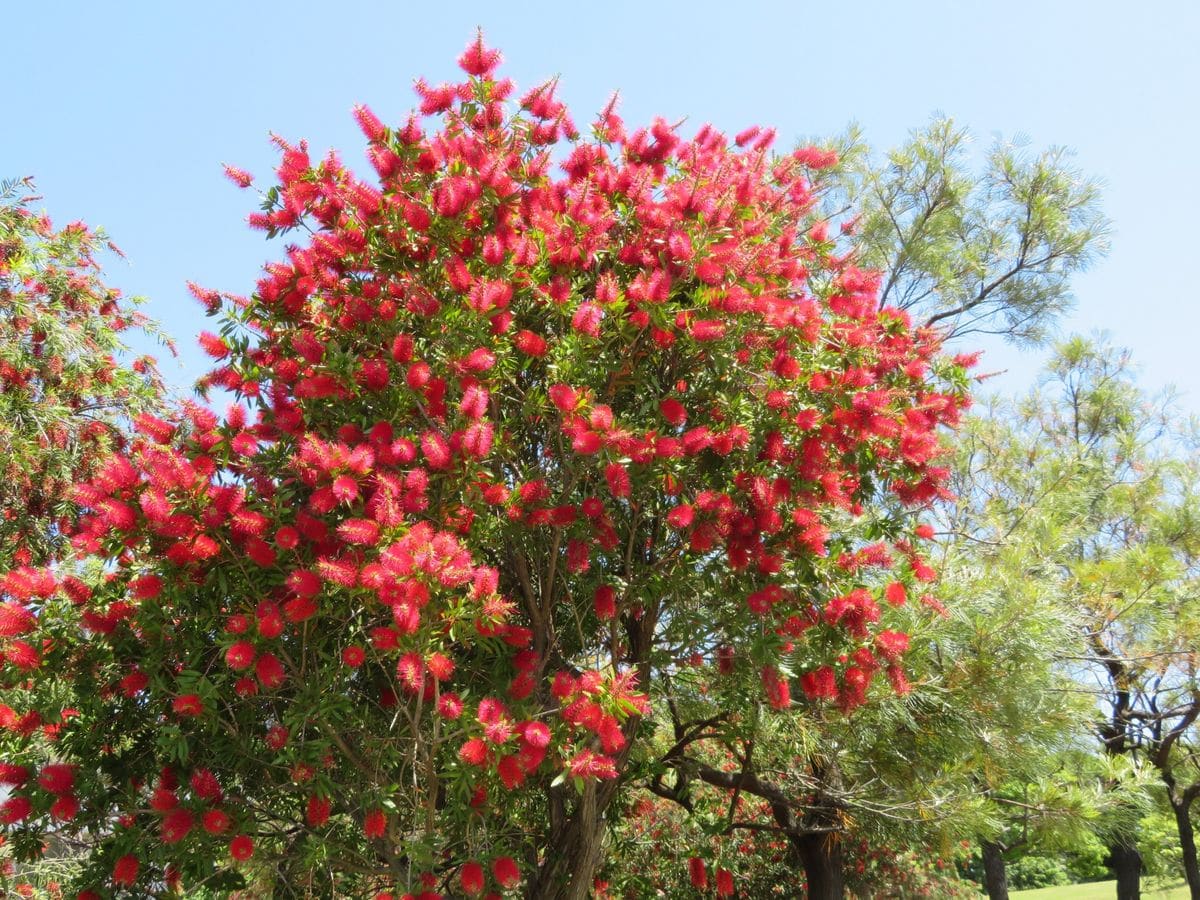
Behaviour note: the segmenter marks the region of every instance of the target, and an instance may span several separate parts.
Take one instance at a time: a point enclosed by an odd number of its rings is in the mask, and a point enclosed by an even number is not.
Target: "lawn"
[[[1010,896],[1024,900],[1116,900],[1115,881],[1107,881],[1013,892]],[[1149,887],[1144,881],[1141,894],[1143,900],[1186,900],[1189,896],[1186,885],[1181,883],[1164,886],[1154,885]]]

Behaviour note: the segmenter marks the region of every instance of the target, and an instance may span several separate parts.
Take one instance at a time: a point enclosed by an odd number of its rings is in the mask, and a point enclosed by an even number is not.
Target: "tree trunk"
[[[1192,900],[1200,900],[1200,865],[1198,865],[1197,854],[1193,827],[1190,820],[1190,800],[1172,797],[1171,802],[1180,839],[1184,869]]]
[[[1006,866],[1002,846],[998,843],[985,840],[982,844],[982,859],[984,870],[984,886],[990,900],[1008,900],[1009,895]]]
[[[845,900],[842,842],[837,832],[809,834],[794,840],[807,881],[807,900]]]
[[[1140,900],[1140,880],[1142,865],[1142,859],[1135,845],[1120,842],[1110,847],[1109,865],[1115,872],[1117,879],[1117,900]]]
[[[599,861],[603,835],[603,811],[611,798],[611,791],[605,789],[598,798],[597,782],[591,780],[586,786],[574,813],[552,832],[543,863],[529,884],[526,895],[529,900],[585,900],[590,895],[594,878],[594,872]]]

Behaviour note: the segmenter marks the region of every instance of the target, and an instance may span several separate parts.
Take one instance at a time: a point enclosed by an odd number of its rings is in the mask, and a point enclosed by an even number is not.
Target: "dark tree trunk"
[[[1009,894],[1007,878],[1006,864],[1003,854],[1003,847],[998,843],[985,840],[982,844],[982,859],[984,870],[984,886],[990,900],[1008,900]]]
[[[1110,847],[1108,864],[1113,869],[1117,879],[1117,900],[1140,900],[1140,880],[1142,865],[1142,859],[1135,845],[1120,842]]]
[[[596,782],[591,782],[586,786],[574,813],[553,829],[543,863],[528,886],[526,895],[529,900],[585,900],[590,895],[603,841],[603,810],[611,799],[611,790],[598,790]]]
[[[837,832],[807,834],[793,841],[807,880],[807,900],[845,900],[843,848],[840,836]]]
[[[1197,853],[1193,827],[1190,820],[1190,799],[1172,798],[1171,803],[1175,817],[1181,845],[1184,869],[1192,900],[1200,900],[1200,867],[1197,860]]]

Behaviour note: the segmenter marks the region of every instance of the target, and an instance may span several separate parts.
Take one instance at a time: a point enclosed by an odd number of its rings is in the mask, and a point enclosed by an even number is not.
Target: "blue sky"
[[[400,121],[413,103],[412,80],[421,74],[435,83],[455,76],[454,60],[478,24],[506,56],[505,72],[527,87],[557,74],[577,121],[586,122],[616,88],[631,125],[657,114],[736,131],[749,124],[774,125],[785,147],[801,137],[830,135],[856,120],[876,147],[889,147],[940,111],[970,127],[983,147],[999,136],[1026,135],[1034,149],[1057,143],[1075,149],[1079,168],[1105,182],[1105,211],[1116,222],[1111,255],[1074,282],[1078,305],[1063,331],[1106,329],[1136,356],[1146,388],[1178,385],[1184,410],[1200,413],[1196,237],[1200,182],[1193,169],[1200,140],[1200,3],[1182,1],[1135,5],[1104,0],[973,2],[707,2],[505,3],[305,2],[60,2],[14,4],[4,11],[6,90],[0,176],[35,175],[48,212],[61,224],[77,217],[104,227],[130,257],[110,264],[109,282],[150,299],[148,311],[180,340],[182,363],[164,367],[173,382],[187,385],[205,368],[192,339],[205,321],[184,287],[187,280],[240,294],[251,290],[261,263],[280,252],[242,224],[256,199],[223,179],[220,162],[234,162],[268,182],[274,162],[267,132],[308,140],[316,152],[337,146],[347,161],[362,166],[362,139],[349,115],[352,104],[364,101],[387,121]],[[1012,389],[1030,382],[1037,356],[993,346],[983,368],[1010,370],[997,384]]]

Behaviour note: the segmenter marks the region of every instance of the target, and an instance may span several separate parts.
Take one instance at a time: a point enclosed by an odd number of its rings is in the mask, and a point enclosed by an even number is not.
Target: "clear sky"
[[[970,127],[981,144],[1022,133],[1035,149],[1056,143],[1075,149],[1079,168],[1105,182],[1105,211],[1116,222],[1112,254],[1074,283],[1078,304],[1064,331],[1105,329],[1135,353],[1146,387],[1179,386],[1186,411],[1200,413],[1200,308],[1195,290],[1200,182],[1195,171],[1200,133],[1200,3],[1190,0],[1132,4],[1100,0],[861,2],[658,0],[587,2],[286,2],[55,1],[8,4],[1,14],[5,79],[0,176],[35,175],[45,206],[60,225],[78,217],[105,228],[130,257],[110,264],[109,282],[150,299],[148,310],[181,342],[182,366],[164,366],[172,382],[187,385],[205,369],[192,339],[206,320],[184,289],[187,280],[235,293],[250,292],[262,262],[281,252],[243,224],[256,199],[223,179],[220,162],[241,165],[269,184],[275,159],[266,135],[307,138],[316,153],[337,146],[348,163],[366,167],[350,107],[364,101],[389,122],[401,121],[414,101],[410,82],[421,74],[434,83],[457,76],[453,61],[479,25],[506,57],[504,71],[526,87],[560,74],[563,95],[582,124],[619,88],[626,121],[635,125],[657,114],[736,132],[750,123],[776,126],[783,147],[804,136],[830,135],[856,120],[876,147],[889,147],[940,111]],[[1009,368],[1003,387],[1028,384],[1038,358],[995,347],[984,368]]]

